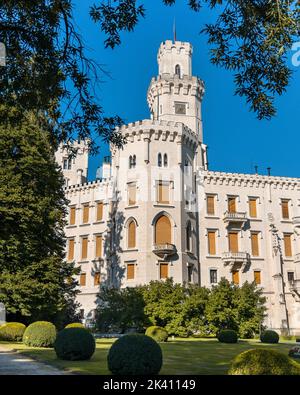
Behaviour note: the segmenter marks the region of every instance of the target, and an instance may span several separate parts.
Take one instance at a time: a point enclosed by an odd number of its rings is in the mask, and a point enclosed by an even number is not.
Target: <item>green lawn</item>
[[[247,340],[241,341],[237,344],[224,344],[220,343],[215,339],[176,339],[161,344],[163,352],[164,360],[163,367],[160,374],[174,375],[172,374],[198,374],[219,375],[226,374],[231,361],[237,354],[248,349],[255,348],[273,349],[288,354],[289,349],[296,343],[290,341],[286,341],[275,345],[264,345],[256,340]],[[97,340],[97,348],[95,353],[90,361],[62,361],[57,359],[53,349],[39,349],[26,347],[21,343],[8,343],[0,342],[1,345],[7,345],[7,347],[16,349],[21,353],[35,358],[38,360],[51,364],[59,368],[67,369],[77,373],[86,374],[109,374],[106,362],[107,353],[114,340],[108,339]]]

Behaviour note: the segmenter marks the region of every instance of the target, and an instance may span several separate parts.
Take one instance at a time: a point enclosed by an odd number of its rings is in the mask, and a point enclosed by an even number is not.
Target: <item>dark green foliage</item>
[[[62,315],[74,303],[76,280],[65,281],[75,274],[74,265],[64,261],[65,249],[65,238],[64,231],[66,208],[67,202],[65,198],[63,186],[63,176],[55,162],[53,149],[51,147],[47,130],[47,123],[38,122],[35,116],[29,113],[24,113],[21,120],[19,110],[0,105],[0,164],[0,299],[5,305],[10,320],[28,323],[38,320],[55,320],[58,315]]]
[[[35,347],[51,347],[54,343],[57,335],[55,326],[51,323],[46,321],[38,321],[29,325],[26,329],[23,336],[23,343],[28,346]]]
[[[58,358],[64,360],[76,361],[77,360],[89,360],[94,353],[96,346],[95,340],[92,334],[87,331],[86,329],[77,327],[70,327],[64,329],[58,333],[54,346],[55,351]]]
[[[300,375],[300,365],[287,356],[283,354],[276,351],[270,350],[257,349],[253,349],[244,352],[240,354],[234,359],[228,372],[229,375]]]
[[[82,323],[78,322],[74,323],[71,323],[66,325],[65,328],[65,329],[70,328],[81,328],[85,329],[85,327]]]
[[[24,332],[26,328],[24,324],[16,322],[10,322],[0,326],[0,340],[9,341],[21,341],[23,337]]]
[[[267,331],[262,332],[260,338],[260,339],[262,343],[275,344],[279,342],[279,336],[275,331],[269,330],[265,330]]]
[[[294,358],[298,358],[296,359],[300,358],[300,347],[298,346],[294,346],[293,348],[289,350],[289,356]]]
[[[151,338],[145,335],[139,334],[129,334],[118,339],[111,347],[107,358],[108,362],[108,367],[111,372],[116,375],[151,375],[158,374],[161,369],[163,360],[162,357],[162,352],[160,346]]]
[[[227,329],[229,330],[223,330],[219,332],[217,337],[220,342],[225,343],[237,343],[238,339],[238,335],[237,335],[236,331]]]
[[[154,339],[155,341],[160,342],[166,342],[168,339],[168,333],[164,328],[157,326],[151,326],[147,328],[145,334],[146,335]]]

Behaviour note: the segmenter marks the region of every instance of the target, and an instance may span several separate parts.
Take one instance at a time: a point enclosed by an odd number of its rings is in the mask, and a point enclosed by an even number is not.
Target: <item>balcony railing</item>
[[[299,253],[295,255],[294,258],[294,262],[296,263],[300,263],[300,253]]]
[[[176,246],[170,243],[165,243],[163,244],[155,244],[153,247],[153,252],[160,257],[164,257],[165,258],[172,255],[176,253]]]
[[[226,211],[224,214],[223,221],[224,219],[224,223],[231,224],[231,223],[238,224],[242,226],[247,220],[246,212],[232,212]]]
[[[250,255],[246,252],[225,252],[223,253],[222,254],[222,259],[226,265],[226,263],[244,262],[248,260],[249,256]]]
[[[292,222],[293,220],[293,225],[296,227],[300,227],[300,216],[295,216],[297,217],[293,217]]]

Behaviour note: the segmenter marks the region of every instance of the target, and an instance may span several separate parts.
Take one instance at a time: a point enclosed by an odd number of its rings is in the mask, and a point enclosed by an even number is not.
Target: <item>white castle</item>
[[[206,146],[203,142],[201,108],[205,85],[202,80],[192,75],[192,47],[190,43],[166,41],[160,45],[158,53],[159,75],[151,80],[147,95],[151,118],[126,125],[119,130],[128,141],[121,150],[111,145],[111,158],[104,160],[101,179],[87,183],[88,157],[88,145],[84,142],[77,143],[78,155],[70,161],[66,150],[62,145],[55,158],[62,167],[66,181],[66,194],[69,201],[69,222],[65,229],[68,241],[66,256],[69,261],[74,261],[82,269],[79,277],[81,313],[85,320],[93,319],[97,296],[101,284],[124,287],[133,286],[171,277],[178,283],[188,282],[212,288],[223,276],[236,284],[255,281],[262,288],[267,300],[268,314],[265,325],[279,332],[294,334],[300,333],[300,178],[294,178],[208,171]]]

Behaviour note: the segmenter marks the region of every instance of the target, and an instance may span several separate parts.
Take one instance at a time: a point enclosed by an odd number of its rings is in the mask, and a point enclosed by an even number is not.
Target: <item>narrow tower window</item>
[[[180,66],[177,64],[175,67],[175,74],[179,76],[180,79],[181,73]]]
[[[162,156],[160,152],[158,155],[158,167],[162,167]]]
[[[168,158],[167,154],[164,154],[164,167],[167,167],[168,165]]]

